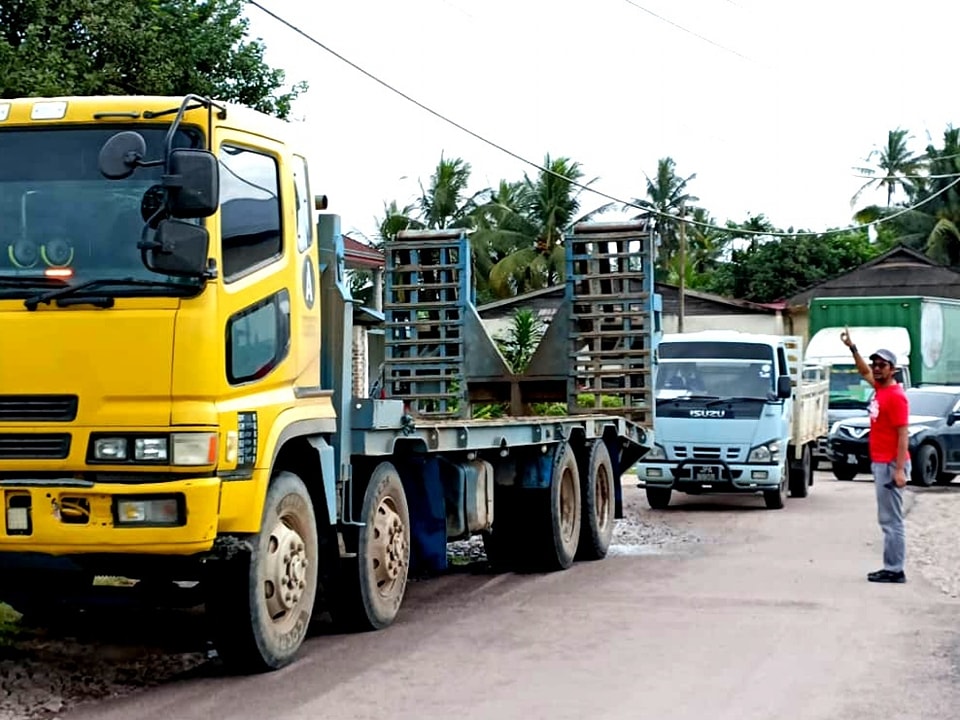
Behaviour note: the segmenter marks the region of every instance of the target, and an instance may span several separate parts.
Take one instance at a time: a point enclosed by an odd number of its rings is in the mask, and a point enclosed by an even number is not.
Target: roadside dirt
[[[172,611],[113,607],[63,617],[60,622],[44,627],[24,626],[11,608],[0,605],[0,720],[48,720],[78,705],[126,694],[188,676],[218,674],[216,656],[204,640],[203,613],[198,609]],[[945,488],[911,489],[908,519],[908,572],[920,574],[947,596],[960,597],[960,554],[956,550],[960,536],[960,485]],[[649,512],[642,493],[635,490],[626,493],[626,518],[617,522],[611,556],[694,552],[697,546],[724,541],[714,525],[712,534],[705,534],[696,512]],[[482,543],[476,540],[449,546],[453,566],[483,562]],[[879,537],[867,540],[879,547]],[[833,482],[824,474],[820,483]]]

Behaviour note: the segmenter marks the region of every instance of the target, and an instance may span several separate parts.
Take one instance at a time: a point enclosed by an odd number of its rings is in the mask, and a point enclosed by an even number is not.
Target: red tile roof
[[[385,264],[385,259],[383,254],[374,248],[351,238],[347,235],[343,235],[345,251],[345,263],[347,268],[352,269],[372,269],[383,268]]]

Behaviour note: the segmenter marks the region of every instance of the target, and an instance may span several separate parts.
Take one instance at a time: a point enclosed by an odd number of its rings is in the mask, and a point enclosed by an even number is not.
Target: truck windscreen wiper
[[[177,282],[132,278],[103,278],[90,280],[34,295],[24,300],[24,306],[29,310],[33,311],[41,304],[48,304],[52,301],[76,295],[81,291],[113,286],[128,287],[148,287],[187,290],[192,290],[196,287]],[[112,298],[97,296],[95,304],[104,307],[112,306]]]

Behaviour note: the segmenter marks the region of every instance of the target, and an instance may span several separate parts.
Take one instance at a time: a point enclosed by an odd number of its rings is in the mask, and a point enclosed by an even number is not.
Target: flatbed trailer
[[[565,299],[525,373],[514,373],[485,331],[473,302],[469,237],[465,231],[404,232],[385,243],[384,371],[375,391],[354,371],[355,353],[368,349],[346,279],[343,237],[336,214],[313,214],[307,164],[289,125],[245,108],[191,97],[30,98],[10,101],[0,133],[3,167],[0,218],[18,240],[0,255],[0,321],[5,330],[0,358],[0,598],[29,613],[89,587],[97,576],[124,576],[143,589],[190,585],[207,607],[214,644],[227,666],[244,671],[273,670],[293,661],[310,627],[323,617],[349,628],[381,629],[397,618],[410,572],[443,570],[448,541],[482,534],[490,560],[502,568],[565,569],[577,558],[601,559],[608,550],[620,504],[620,475],[652,446],[653,351],[659,334],[658,299],[653,292],[654,233],[645,223],[577,225],[566,237]],[[474,412],[495,402],[511,416],[479,420]],[[541,401],[563,404],[564,416],[530,414]],[[60,219],[63,231],[54,238],[46,233]]]

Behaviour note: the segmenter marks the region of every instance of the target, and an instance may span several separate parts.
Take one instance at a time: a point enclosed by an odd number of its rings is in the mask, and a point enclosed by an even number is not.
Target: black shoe
[[[874,572],[868,574],[868,581],[872,582],[891,583],[906,583],[906,577],[904,571],[894,572],[886,569]]]

